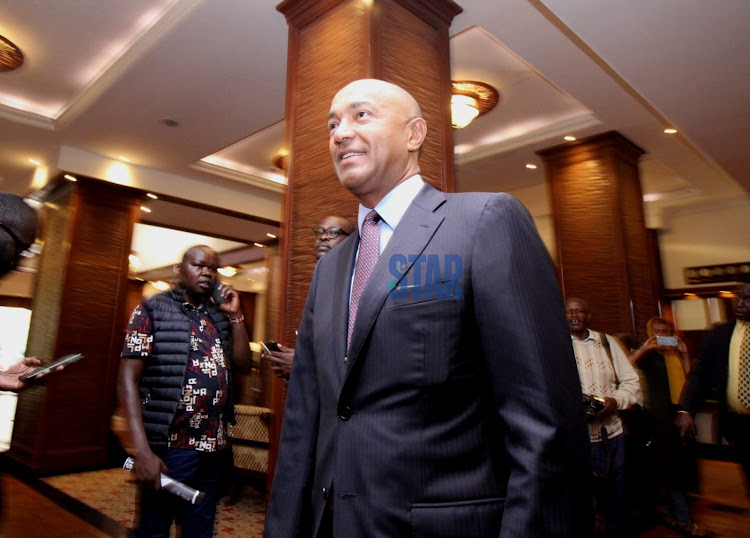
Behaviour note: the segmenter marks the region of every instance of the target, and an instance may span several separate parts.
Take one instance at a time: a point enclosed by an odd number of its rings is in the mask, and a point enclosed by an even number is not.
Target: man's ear
[[[426,121],[422,118],[415,118],[411,120],[411,123],[409,128],[408,151],[418,151],[422,145],[426,137],[427,131],[427,126]]]
[[[173,266],[173,272],[175,275],[179,275],[181,263],[175,263]]]

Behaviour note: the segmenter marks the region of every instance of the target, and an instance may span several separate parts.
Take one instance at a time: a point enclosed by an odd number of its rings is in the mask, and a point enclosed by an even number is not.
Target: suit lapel
[[[422,253],[443,220],[443,216],[435,214],[435,210],[445,201],[445,194],[426,184],[415,198],[405,213],[380,257],[361,296],[348,355],[348,374],[352,369],[360,354],[363,345],[389,293],[388,281],[392,281],[394,277],[389,268],[389,259],[395,254],[409,255]],[[410,260],[398,281],[411,269],[414,262]],[[342,325],[346,327],[346,320]]]

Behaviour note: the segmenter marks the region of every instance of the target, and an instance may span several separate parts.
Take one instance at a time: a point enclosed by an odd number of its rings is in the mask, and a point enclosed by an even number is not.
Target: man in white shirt
[[[640,401],[640,387],[638,377],[621,346],[616,338],[588,329],[591,318],[590,309],[584,300],[570,297],[565,304],[566,318],[568,322],[582,390],[585,397],[595,397],[587,400],[593,471],[597,478],[595,492],[597,513],[604,515],[607,536],[626,536],[625,513],[625,445],[623,426],[617,410],[627,409]]]

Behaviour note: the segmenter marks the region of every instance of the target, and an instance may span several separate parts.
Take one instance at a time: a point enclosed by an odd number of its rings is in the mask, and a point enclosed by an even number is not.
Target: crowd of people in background
[[[560,298],[552,264],[527,212],[514,198],[500,194],[443,194],[422,180],[418,160],[427,127],[416,99],[402,88],[382,81],[361,79],[342,88],[333,100],[329,117],[329,149],[342,185],[359,199],[358,229],[343,217],[328,216],[313,230],[318,261],[296,344],[263,355],[277,375],[290,383],[265,533],[268,538],[298,535],[335,536],[492,536],[601,536],[622,538],[634,535],[634,512],[695,537],[710,534],[691,518],[689,493],[695,484],[695,415],[711,390],[719,402],[721,432],[733,443],[747,479],[750,475],[750,282],[737,289],[736,321],[713,328],[695,361],[666,318],[654,317],[647,324],[643,344],[590,329],[594,314],[584,298]],[[216,282],[217,252],[201,245],[190,248],[175,267],[176,287],[139,303],[130,317],[117,384],[135,449],[135,476],[140,489],[136,536],[166,536],[175,521],[183,526],[183,536],[212,536],[219,490],[220,458],[228,444],[224,427],[233,420],[231,368],[248,370],[252,364],[238,292]],[[474,301],[425,300],[415,288],[444,282],[410,282],[405,262],[402,281],[391,287],[392,264],[377,262],[389,244],[392,252],[429,253],[438,264],[459,261],[466,266],[449,299],[471,291]],[[15,265],[36,234],[36,216],[11,195],[2,195],[4,242],[0,276]],[[206,503],[190,507],[160,490],[160,473],[167,473],[206,493]],[[0,388],[19,390],[38,360],[31,358],[0,374]]]

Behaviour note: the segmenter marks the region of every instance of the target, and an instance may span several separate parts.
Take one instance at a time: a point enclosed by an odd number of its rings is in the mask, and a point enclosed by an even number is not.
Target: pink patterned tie
[[[350,343],[357,312],[359,300],[380,254],[380,232],[378,224],[380,217],[373,209],[365,216],[360,233],[361,237],[350,301],[348,325],[347,348]]]

